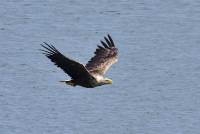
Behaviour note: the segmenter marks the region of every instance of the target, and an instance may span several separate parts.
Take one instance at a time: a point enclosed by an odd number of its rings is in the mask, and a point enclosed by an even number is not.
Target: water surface
[[[2,0],[0,6],[0,76],[0,134],[7,134],[95,134],[187,134],[198,134],[200,131],[199,127],[200,121],[200,26],[200,3],[196,0],[171,0],[167,1],[155,0],[119,0],[115,1],[111,0],[94,1],[62,0],[57,1],[47,0],[42,1],[38,0],[21,1],[11,0]],[[111,34],[120,52],[119,62],[110,69],[107,76],[113,79],[113,85],[103,86],[92,89],[87,89],[80,87],[75,88],[61,84],[58,80],[69,79],[60,69],[55,66],[43,55],[37,50],[41,48],[39,44],[44,41],[51,43],[63,53],[68,56],[76,59],[85,64],[93,56],[93,52],[99,42],[107,33]]]

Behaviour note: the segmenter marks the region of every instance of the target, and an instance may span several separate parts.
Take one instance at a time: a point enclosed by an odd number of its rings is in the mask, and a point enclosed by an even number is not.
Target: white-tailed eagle
[[[95,52],[94,51],[95,56],[91,58],[85,66],[82,64],[65,56],[58,51],[53,45],[50,45],[45,42],[41,46],[45,49],[41,49],[46,56],[66,73],[71,77],[71,80],[65,80],[60,82],[64,82],[69,85],[74,86],[78,85],[81,86],[88,88],[92,88],[98,86],[100,86],[106,84],[111,84],[112,80],[105,77],[104,76],[106,72],[110,67],[113,64],[117,62],[118,50],[115,46],[114,42],[109,34],[108,33],[108,37],[104,37],[105,41],[100,41],[102,45],[98,45],[98,47]]]

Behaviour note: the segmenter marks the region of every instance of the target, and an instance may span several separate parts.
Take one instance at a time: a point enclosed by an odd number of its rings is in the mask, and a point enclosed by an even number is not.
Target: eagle
[[[44,55],[52,61],[56,65],[60,68],[71,77],[71,80],[66,80],[60,81],[72,86],[80,86],[88,88],[92,88],[103,85],[108,84],[112,84],[112,80],[108,78],[104,77],[106,72],[111,66],[112,65],[117,62],[118,58],[118,50],[115,46],[115,44],[113,40],[109,34],[103,38],[105,41],[100,40],[101,44],[102,45],[97,45],[96,51],[93,53],[95,54],[88,62],[85,66],[82,64],[70,58],[65,56],[54,47],[54,46],[44,42],[41,45],[43,49],[40,49]]]

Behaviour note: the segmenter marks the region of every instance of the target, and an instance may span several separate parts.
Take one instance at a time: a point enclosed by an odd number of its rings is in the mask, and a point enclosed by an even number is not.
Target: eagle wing
[[[104,75],[106,72],[110,67],[112,65],[117,62],[118,50],[115,46],[114,42],[109,34],[108,33],[108,37],[104,37],[105,41],[106,42],[102,41],[101,40],[101,44],[104,46],[99,46],[98,44],[98,47],[95,52],[94,51],[95,56],[91,58],[88,62],[85,67],[86,67],[89,72],[93,74]]]
[[[75,80],[83,78],[86,79],[92,78],[92,76],[84,66],[85,65],[83,65],[79,63],[78,62],[66,57],[62,54],[52,45],[50,45],[44,42],[44,46],[42,43],[41,46],[45,49],[41,49],[46,56],[47,57],[59,67],[73,79]]]

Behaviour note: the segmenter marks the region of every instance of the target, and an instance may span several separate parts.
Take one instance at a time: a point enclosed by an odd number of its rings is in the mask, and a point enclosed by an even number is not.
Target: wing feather
[[[106,48],[109,48],[105,42],[101,41],[100,41],[102,45]]]
[[[85,67],[87,68],[90,73],[101,75],[105,74],[106,72],[110,67],[112,65],[117,62],[118,50],[115,46],[115,45],[110,35],[108,33],[108,38],[106,37],[103,38],[105,39],[106,43],[104,41],[100,41],[103,46],[99,46],[98,44],[98,47],[95,52],[94,51],[95,56],[91,58],[88,62]]]
[[[45,43],[40,45],[45,49],[40,49],[46,56],[47,57],[59,67],[66,73],[75,80],[78,80],[82,78],[83,79],[87,79],[92,78],[92,76],[84,66],[84,65],[81,64],[76,61],[73,60],[67,57],[66,57],[62,54],[52,45],[50,45],[45,42],[43,42]]]
[[[105,37],[104,38],[106,42],[109,47],[112,47],[112,45],[110,41]]]

